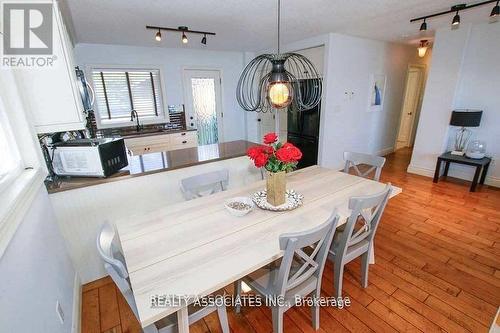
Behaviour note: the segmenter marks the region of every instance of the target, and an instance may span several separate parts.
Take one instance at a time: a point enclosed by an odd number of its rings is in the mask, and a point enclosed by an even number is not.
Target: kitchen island
[[[113,176],[106,178],[71,178],[63,179],[57,184],[48,184],[49,198],[53,207],[59,227],[66,241],[69,252],[82,283],[86,283],[100,278],[106,275],[103,265],[96,248],[96,237],[103,224],[107,221],[117,221],[125,217],[135,217],[148,218],[152,211],[164,210],[169,211],[171,205],[184,200],[180,187],[180,179],[226,168],[229,172],[229,181],[228,188],[238,188],[253,183],[262,178],[261,173],[245,155],[247,148],[256,144],[246,141],[234,141],[214,145],[210,145],[165,152],[128,156],[129,165]]]

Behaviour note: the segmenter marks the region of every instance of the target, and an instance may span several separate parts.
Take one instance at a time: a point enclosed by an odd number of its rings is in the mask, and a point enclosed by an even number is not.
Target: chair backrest
[[[183,179],[181,181],[181,189],[183,193],[186,200],[190,200],[204,196],[212,194],[219,191],[226,191],[229,179],[229,173],[227,169],[223,169],[215,171],[201,174]]]
[[[284,234],[279,237],[280,249],[285,251],[278,273],[273,284],[275,295],[279,295],[283,296],[289,290],[299,286],[312,276],[317,277],[317,286],[316,286],[318,293],[321,286],[321,278],[326,260],[333,238],[339,218],[335,210],[330,218],[324,223],[319,226],[307,231],[296,233]],[[292,269],[293,258],[302,266]],[[309,254],[304,251],[305,247],[313,251]]]
[[[123,295],[136,316],[138,319],[138,312],[132,292],[131,286],[128,280],[128,271],[120,251],[119,250],[118,238],[115,227],[109,223],[105,223],[102,227],[97,237],[97,248],[101,257],[105,262],[104,267]]]
[[[351,210],[351,214],[348,219],[337,248],[336,250],[337,254],[343,257],[350,246],[353,246],[364,240],[370,243],[373,241],[377,228],[390,195],[392,188],[391,184],[388,184],[383,191],[373,195],[354,197],[350,198],[349,203],[349,209]]]
[[[351,152],[344,152],[344,159],[345,161],[344,172],[348,173],[351,167],[355,170],[356,174],[361,177],[367,178],[369,174],[375,170],[373,180],[379,181],[382,168],[385,163],[386,159],[383,157],[361,153]],[[363,164],[371,166],[369,169],[364,172],[361,172],[358,167],[359,164]]]

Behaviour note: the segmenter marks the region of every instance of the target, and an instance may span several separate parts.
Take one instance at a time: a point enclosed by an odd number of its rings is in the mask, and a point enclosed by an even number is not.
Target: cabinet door
[[[38,133],[43,133],[85,129],[85,118],[81,98],[79,94],[74,66],[72,46],[56,2],[53,1],[53,66],[33,69],[26,68],[17,71],[17,81],[31,115],[31,119]]]

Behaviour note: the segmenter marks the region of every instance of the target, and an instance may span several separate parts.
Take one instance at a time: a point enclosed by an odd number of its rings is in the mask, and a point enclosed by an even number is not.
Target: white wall
[[[52,208],[45,189],[42,185],[36,198],[0,260],[0,332],[17,332],[66,333],[71,332],[72,328],[75,279],[75,272],[67,252],[64,241],[59,231]],[[65,322],[61,324],[56,314],[56,303],[58,299],[64,312]]]
[[[74,48],[77,65],[84,67],[88,65],[152,65],[161,66],[164,83],[166,99],[165,105],[174,105],[185,104],[183,88],[183,68],[208,69],[214,69],[221,70],[222,76],[222,92],[224,119],[224,141],[231,141],[246,138],[245,115],[243,110],[239,107],[235,95],[238,80],[245,63],[245,54],[241,52],[234,52],[171,48],[122,46],[121,45],[87,44],[81,43]]]
[[[343,164],[343,152],[347,150],[383,155],[393,150],[399,123],[407,67],[415,52],[415,48],[408,46],[354,37],[338,34],[329,34],[328,47],[325,47],[325,79],[326,83],[323,100],[322,115],[322,131],[320,135],[320,163],[324,166],[334,168],[341,168]],[[370,74],[383,74],[387,76],[386,82],[385,99],[382,111],[368,112],[370,93]],[[346,98],[345,92],[354,92],[352,98]]]
[[[448,126],[452,109],[472,108],[484,110],[480,128],[472,129],[474,137],[486,141],[488,153],[492,155],[494,160],[500,156],[500,105],[498,95],[500,88],[500,41],[498,37],[500,33],[500,24],[462,25],[459,30],[442,29],[437,31],[433,49],[433,57],[423,103],[419,125],[412,158],[408,171],[429,176],[433,175],[437,156],[447,150],[451,149],[456,129]],[[473,167],[459,166],[451,166],[449,175],[470,180],[474,171]],[[493,185],[500,186],[500,167],[494,162],[490,168],[486,182]]]

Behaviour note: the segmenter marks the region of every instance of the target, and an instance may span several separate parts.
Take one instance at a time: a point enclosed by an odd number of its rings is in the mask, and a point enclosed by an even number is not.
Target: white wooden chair
[[[105,268],[123,295],[135,315],[139,320],[136,304],[128,277],[128,272],[124,260],[118,258],[123,258],[119,249],[117,234],[114,227],[110,223],[105,223],[97,237],[97,248],[100,255],[104,262]],[[189,314],[188,319],[189,325],[203,318],[213,312],[217,311],[222,329],[222,333],[230,333],[225,305],[218,307],[214,306],[202,307],[188,306],[188,312]],[[178,331],[176,313],[165,318],[143,329],[145,333],[173,333]]]
[[[181,182],[181,190],[186,200],[190,200],[209,195],[221,191],[225,191],[227,188],[229,180],[229,171],[225,169],[215,171],[206,173],[205,173],[182,179]]]
[[[338,221],[338,215],[334,212],[327,222],[313,229],[304,232],[281,235],[279,239],[280,249],[285,252],[278,268],[274,263],[250,274],[239,281],[235,282],[235,297],[241,297],[242,281],[246,283],[252,290],[269,299],[279,299],[288,305],[279,304],[271,307],[274,333],[283,333],[283,314],[290,308],[296,304],[296,296],[304,297],[311,296],[316,299],[320,297],[322,275],[328,253]],[[320,324],[319,317],[320,311],[319,306],[312,306],[312,322],[314,329],[318,329]],[[236,312],[240,312],[240,307],[236,306]]]
[[[374,172],[373,180],[379,181],[381,173],[382,168],[385,163],[386,159],[383,157],[368,154],[352,152],[344,152],[344,159],[345,161],[344,172],[348,174],[351,167],[355,170],[356,174],[361,177],[367,178],[370,173]],[[367,171],[361,172],[358,167],[359,164],[363,164],[371,166]]]
[[[369,258],[372,256],[374,237],[381,218],[390,195],[392,186],[388,184],[383,191],[374,195],[349,198],[349,207],[351,214],[342,231],[337,231],[330,250],[330,256],[333,260],[334,264],[334,288],[336,292],[336,297],[341,297],[344,266],[351,261],[360,256],[362,257],[361,262],[361,284],[365,289],[368,284]]]

